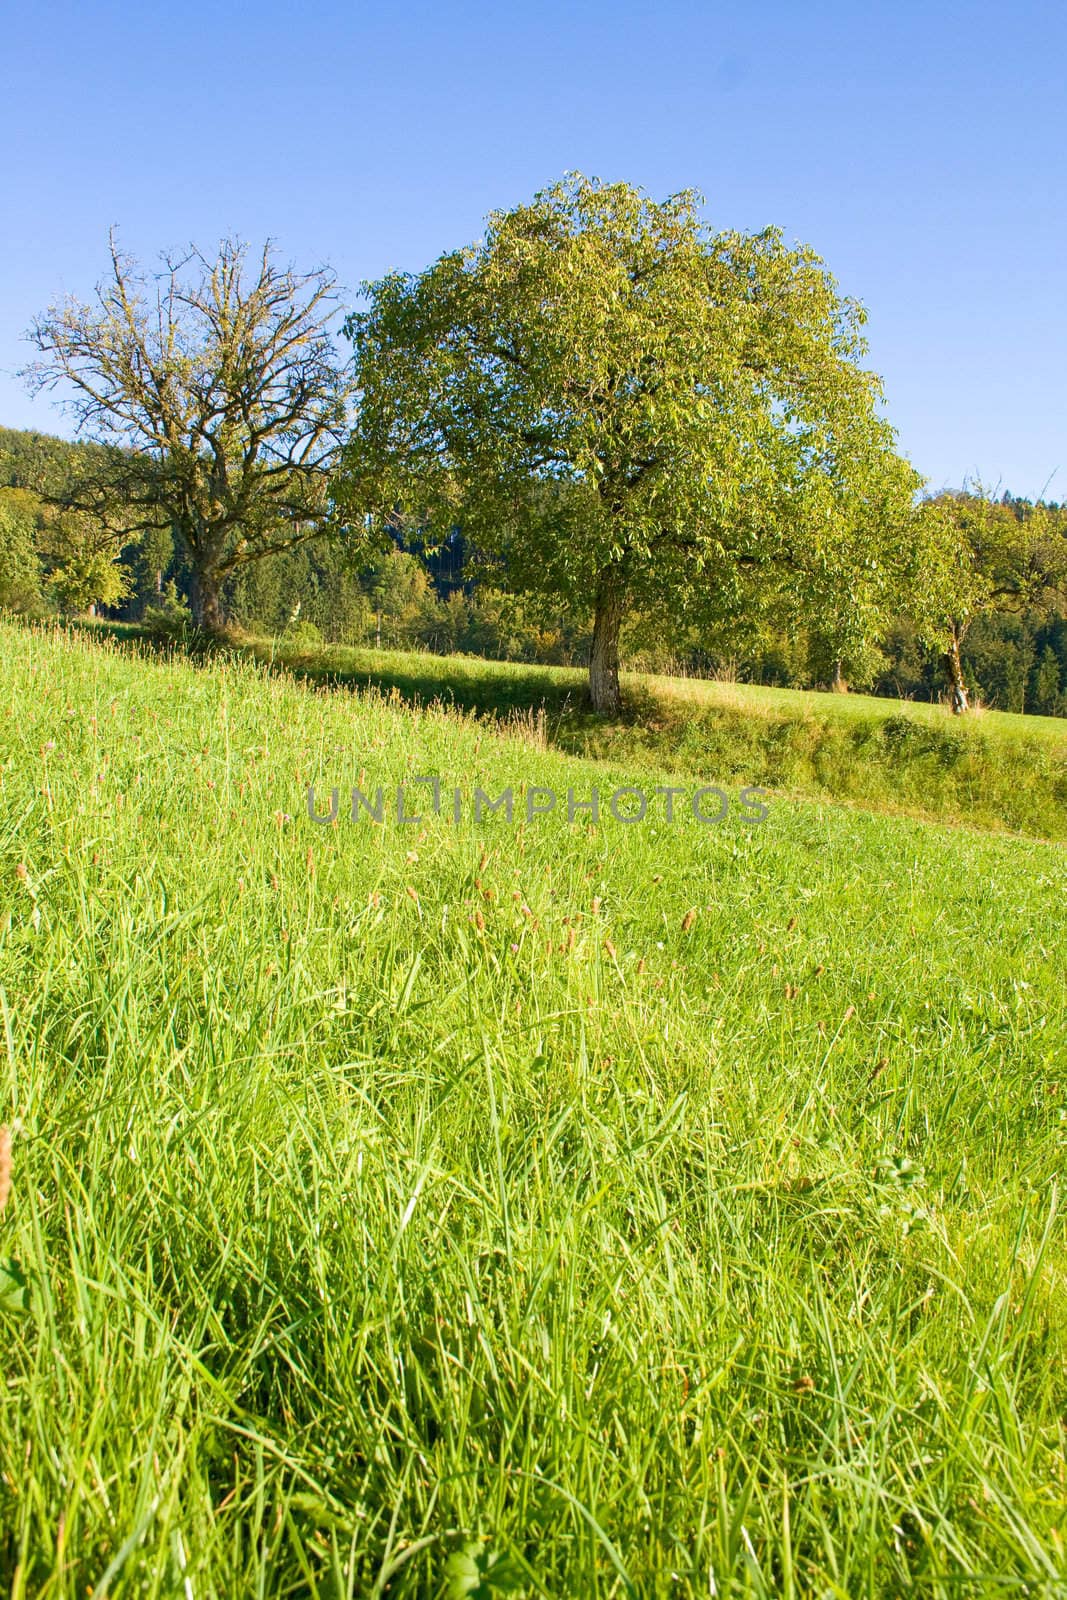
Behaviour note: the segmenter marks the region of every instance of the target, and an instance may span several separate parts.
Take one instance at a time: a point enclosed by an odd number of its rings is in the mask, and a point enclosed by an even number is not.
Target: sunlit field
[[[412,708],[406,683],[348,693],[244,659],[139,658],[112,641],[0,626],[0,1120],[12,1129],[11,1194],[0,1217],[0,1579],[15,1596],[879,1596],[1063,1595],[1066,1580],[1067,1258],[1056,1184],[1067,1147],[1067,864],[1055,836],[1056,733],[1026,717],[1026,738],[1049,743],[1045,778],[1003,738],[1003,787],[1029,793],[1027,816],[981,815],[982,831],[772,789],[765,823],[745,823],[735,796],[762,772],[713,763],[712,721],[689,743],[551,720],[491,724],[476,704]],[[525,822],[518,796],[535,785],[575,797],[667,783],[726,787],[730,814],[715,827],[657,803],[640,825],[560,811]],[[388,803],[403,780],[430,773],[463,796],[459,823],[412,792],[422,822],[402,825]],[[470,815],[474,787],[516,791],[516,821]],[[760,692],[727,685],[682,691],[751,714]],[[352,786],[386,793],[386,821],[348,817]],[[322,811],[340,788],[338,822],[320,826],[305,810],[312,783]],[[525,715],[537,700],[528,684],[509,708]],[[568,725],[590,756],[560,748]]]

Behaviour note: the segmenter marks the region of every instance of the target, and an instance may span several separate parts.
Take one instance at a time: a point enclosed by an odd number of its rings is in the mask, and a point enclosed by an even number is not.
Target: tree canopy
[[[631,607],[709,620],[785,606],[819,612],[896,556],[919,480],[895,452],[893,431],[879,413],[879,381],[863,368],[862,309],[844,297],[812,250],[787,247],[778,231],[711,233],[700,220],[697,195],[686,191],[658,204],[625,183],[605,185],[574,175],[510,212],[493,214],[483,241],[445,255],[419,275],[393,274],[368,287],[369,307],[347,319],[359,393],[358,421],[344,452],[340,498],[384,523],[409,518],[440,539],[458,523],[473,553],[500,566],[513,587],[594,613],[589,688],[599,710],[618,709],[619,630]],[[863,591],[878,612],[883,585],[871,580]]]

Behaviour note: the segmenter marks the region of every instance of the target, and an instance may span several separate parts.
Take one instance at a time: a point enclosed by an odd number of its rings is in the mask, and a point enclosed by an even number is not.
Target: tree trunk
[[[218,633],[222,631],[224,619],[218,576],[214,569],[195,565],[193,569],[190,602],[194,625],[208,633]]]
[[[950,685],[952,712],[958,715],[967,711],[969,707],[968,693],[962,667],[960,655],[960,637],[954,633],[944,659]]]
[[[617,572],[606,567],[600,574],[597,587],[593,635],[589,666],[589,687],[593,709],[602,715],[617,716],[621,710],[621,698],[619,682],[619,640],[625,609],[625,594]]]

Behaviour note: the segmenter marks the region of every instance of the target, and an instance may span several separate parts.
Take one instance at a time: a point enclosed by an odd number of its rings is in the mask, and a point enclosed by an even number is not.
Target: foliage
[[[41,603],[40,571],[35,538],[40,503],[28,490],[15,488],[0,488],[0,608],[23,612],[36,610]]]
[[[143,617],[143,628],[150,638],[177,642],[186,639],[194,628],[191,610],[179,594],[174,581],[170,579],[164,588],[156,604],[146,607]]]
[[[59,511],[47,507],[42,516],[38,541],[47,587],[63,612],[77,614],[92,611],[96,606],[115,607],[131,592],[130,574],[120,560],[124,548],[131,543],[129,535],[110,526],[97,515],[75,510]]]

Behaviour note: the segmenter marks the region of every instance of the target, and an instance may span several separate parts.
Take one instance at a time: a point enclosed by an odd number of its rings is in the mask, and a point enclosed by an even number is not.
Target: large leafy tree
[[[483,241],[443,256],[421,275],[394,274],[368,287],[369,307],[349,318],[359,395],[358,421],[344,454],[340,495],[381,523],[411,518],[433,538],[460,524],[474,555],[499,563],[511,585],[593,615],[590,686],[594,706],[608,713],[619,708],[619,637],[628,613],[659,611],[668,629],[684,619],[712,622],[769,608],[818,611],[847,594],[854,567],[876,571],[908,519],[917,479],[893,451],[893,434],[878,412],[879,382],[861,366],[863,312],[844,298],[811,250],[787,248],[778,231],[710,233],[688,191],[657,204],[626,183],[603,185],[574,174],[511,212],[493,214]]]
[[[223,241],[214,260],[194,249],[182,258],[165,257],[161,272],[144,272],[111,240],[111,275],[97,288],[95,305],[68,300],[49,309],[29,331],[40,357],[25,372],[33,389],[60,387],[82,433],[111,447],[65,489],[66,507],[136,531],[170,529],[188,555],[193,575],[193,618],[209,630],[222,626],[222,582],[249,563],[293,547],[323,530],[327,518],[329,473],[346,424],[347,378],[335,355],[330,326],[337,309],[335,279],[326,268],[304,273],[280,264],[269,243],[256,258],[239,241]]]

